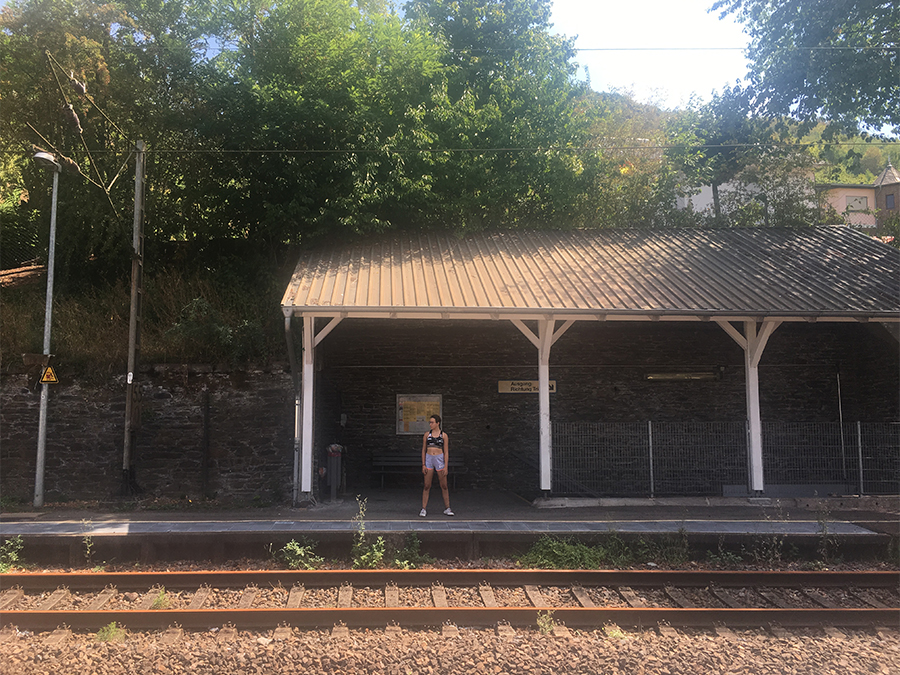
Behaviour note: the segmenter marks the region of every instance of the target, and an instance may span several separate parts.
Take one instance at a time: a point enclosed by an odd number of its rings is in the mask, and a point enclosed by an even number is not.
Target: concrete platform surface
[[[440,491],[432,490],[427,517],[419,518],[421,492],[414,490],[369,490],[359,498],[365,500],[365,525],[368,532],[543,533],[565,535],[615,532],[633,535],[679,533],[698,536],[776,534],[803,536],[820,535],[825,527],[830,535],[851,539],[900,534],[900,499],[896,496],[874,497],[837,497],[820,499],[688,498],[640,499],[543,499],[529,501],[509,492],[462,490],[450,493],[454,517],[444,516]],[[344,495],[333,502],[327,501],[304,508],[277,507],[242,509],[211,509],[185,502],[182,508],[125,511],[108,508],[72,509],[64,507],[0,513],[0,537],[23,536],[54,536],[202,535],[347,533],[357,529],[360,508],[355,495]]]

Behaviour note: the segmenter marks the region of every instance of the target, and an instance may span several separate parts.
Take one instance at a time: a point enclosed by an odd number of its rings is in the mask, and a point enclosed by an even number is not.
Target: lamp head
[[[58,172],[61,168],[54,155],[50,153],[41,151],[34,154],[33,159],[39,167]]]

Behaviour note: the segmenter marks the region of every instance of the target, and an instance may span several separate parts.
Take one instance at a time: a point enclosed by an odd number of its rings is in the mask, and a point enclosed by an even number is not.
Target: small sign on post
[[[46,368],[49,364],[54,354],[36,354],[28,353],[22,355],[24,366],[34,366],[39,365]]]
[[[40,379],[40,383],[45,384],[55,384],[59,382],[56,374],[52,366],[47,366],[43,371],[42,375]]]

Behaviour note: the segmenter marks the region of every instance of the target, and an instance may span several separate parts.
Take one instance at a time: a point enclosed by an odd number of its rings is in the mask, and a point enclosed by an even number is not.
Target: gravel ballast
[[[459,628],[458,636],[445,636],[440,628],[400,632],[393,635],[377,630],[350,630],[347,637],[334,637],[330,630],[280,629],[281,639],[273,639],[273,631],[262,633],[239,631],[233,639],[223,639],[224,631],[185,632],[169,645],[164,632],[125,633],[122,643],[99,642],[93,633],[73,633],[59,646],[51,645],[50,633],[12,633],[7,629],[0,647],[0,675],[23,675],[53,673],[103,675],[123,674],[174,675],[289,673],[358,675],[381,672],[390,675],[486,674],[493,675],[568,673],[638,675],[696,675],[701,672],[758,675],[852,675],[858,673],[890,675],[900,672],[900,633],[893,629],[828,631],[813,629],[791,630],[789,637],[775,637],[763,630],[737,630],[728,636],[712,631],[678,630],[675,635],[661,635],[655,630],[636,631],[608,626],[601,630],[571,631],[570,637],[557,637],[531,629],[517,629],[512,637],[500,637],[495,630]]]

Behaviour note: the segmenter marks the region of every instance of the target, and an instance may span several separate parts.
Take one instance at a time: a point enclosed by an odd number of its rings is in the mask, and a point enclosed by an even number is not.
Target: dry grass
[[[145,279],[141,347],[142,363],[256,363],[282,357],[284,350],[283,326],[279,304],[280,289],[259,289],[219,283],[201,273],[182,274],[175,271],[164,271]],[[126,281],[76,294],[67,294],[64,289],[55,289],[51,346],[55,366],[69,375],[95,380],[125,371],[127,359],[130,301],[130,286]],[[0,364],[6,370],[22,366],[21,354],[42,352],[46,277],[41,274],[29,282],[3,286],[0,292]]]

